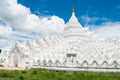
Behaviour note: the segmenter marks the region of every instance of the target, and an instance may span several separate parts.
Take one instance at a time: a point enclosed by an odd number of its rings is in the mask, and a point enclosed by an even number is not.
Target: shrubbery
[[[30,70],[26,70],[18,71],[16,70],[12,71],[4,70],[0,70],[0,80],[120,80],[120,73],[105,73],[101,72],[103,73],[97,72],[70,72],[62,71],[58,71],[39,69],[34,69]]]

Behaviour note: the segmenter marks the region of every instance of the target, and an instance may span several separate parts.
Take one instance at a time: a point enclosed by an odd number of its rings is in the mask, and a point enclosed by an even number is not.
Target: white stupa
[[[118,40],[99,39],[95,37],[95,34],[89,31],[88,28],[83,28],[81,24],[79,22],[75,15],[74,8],[72,11],[72,15],[70,19],[66,24],[63,33],[56,33],[43,37],[42,38],[38,37],[32,40],[25,41],[24,43],[20,44],[18,43],[9,50],[7,51],[3,51],[0,55],[0,65],[4,66],[13,67],[32,68],[45,68],[49,69],[66,70],[85,70],[90,71],[88,70],[97,71],[119,71],[120,73],[120,41]]]

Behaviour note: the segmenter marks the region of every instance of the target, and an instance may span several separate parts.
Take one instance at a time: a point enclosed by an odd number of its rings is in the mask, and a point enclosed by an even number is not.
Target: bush
[[[23,71],[20,73],[25,74],[26,74],[26,71]]]
[[[12,78],[13,76],[10,72],[6,71],[2,71],[0,74],[0,77],[6,78],[4,77],[8,78]]]
[[[32,74],[37,74],[37,71],[35,70],[33,70]]]
[[[19,76],[19,80],[24,80],[24,77],[23,76]]]

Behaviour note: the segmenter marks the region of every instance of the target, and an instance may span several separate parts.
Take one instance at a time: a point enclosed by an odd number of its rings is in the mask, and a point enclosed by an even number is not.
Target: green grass
[[[0,70],[0,80],[120,80],[120,73],[111,73],[95,72],[74,72],[58,71],[54,71],[50,70],[49,72],[49,70],[39,69],[34,69],[30,70],[17,71],[17,70],[12,71],[4,70]]]

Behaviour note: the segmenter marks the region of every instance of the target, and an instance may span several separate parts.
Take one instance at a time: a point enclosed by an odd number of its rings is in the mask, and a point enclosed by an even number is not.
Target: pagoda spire
[[[75,15],[75,10],[73,6],[72,11],[72,15],[69,20],[68,23],[68,24],[72,26],[76,26],[80,28],[82,28],[82,26],[79,22],[76,16]]]
[[[72,9],[72,13],[75,12],[74,6]]]

